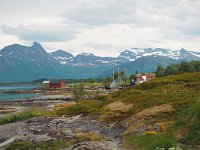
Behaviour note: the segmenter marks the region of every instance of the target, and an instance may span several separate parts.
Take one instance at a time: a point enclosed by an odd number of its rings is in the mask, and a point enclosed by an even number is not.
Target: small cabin
[[[42,84],[43,87],[49,87],[49,85],[50,81],[43,81]]]
[[[65,85],[64,80],[51,80],[49,84],[49,87],[52,88],[63,88]]]
[[[144,75],[142,74],[136,74],[136,83],[140,84],[141,83],[148,81],[156,77],[156,74],[154,73],[149,73],[145,74]]]

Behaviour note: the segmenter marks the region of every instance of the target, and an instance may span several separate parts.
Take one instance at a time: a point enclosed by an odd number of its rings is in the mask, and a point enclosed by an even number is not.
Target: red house
[[[147,73],[149,74],[145,74],[145,75],[147,79],[148,82],[151,78],[152,79],[156,77],[156,74],[154,73]]]
[[[65,86],[65,84],[63,80],[51,80],[49,84],[49,87],[52,88],[61,88]]]

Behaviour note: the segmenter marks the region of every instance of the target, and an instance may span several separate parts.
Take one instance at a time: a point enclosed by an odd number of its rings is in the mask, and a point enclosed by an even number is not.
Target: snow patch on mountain
[[[73,57],[65,57],[57,56],[59,57],[54,57],[59,63],[64,64],[69,63],[67,62],[72,61]]]
[[[134,61],[142,57],[150,57],[148,56],[163,57],[170,58],[178,61],[179,60],[196,60],[200,59],[200,53],[196,52],[188,51],[184,49],[178,50],[173,49],[155,48],[133,48],[131,49],[122,51],[118,57],[117,58],[111,57],[105,57],[95,56],[94,54],[90,53],[83,53],[79,54],[75,57],[69,53],[64,51],[57,51],[49,54],[55,58],[59,63],[72,66],[91,66],[110,65],[119,65],[127,62]]]
[[[71,53],[69,53],[63,50],[58,50],[56,51],[48,54],[55,59],[55,60],[61,64],[66,64],[70,62],[70,60],[71,62],[74,57]]]
[[[194,55],[198,57],[200,57],[200,53],[196,52],[188,51],[193,55]]]

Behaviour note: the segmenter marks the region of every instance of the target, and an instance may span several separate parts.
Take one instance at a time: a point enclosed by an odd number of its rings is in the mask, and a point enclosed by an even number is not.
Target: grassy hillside
[[[143,149],[147,150],[159,148],[168,148],[177,146],[186,148],[187,149],[200,146],[200,73],[190,73],[173,76],[169,76],[155,79],[137,86],[131,88],[116,92],[108,96],[102,96],[92,100],[82,100],[79,105],[74,105],[58,106],[54,109],[57,115],[68,114],[68,115],[83,114],[94,114],[101,122],[111,122],[119,124],[125,128],[125,131],[122,137],[122,140],[125,147],[133,149]]]

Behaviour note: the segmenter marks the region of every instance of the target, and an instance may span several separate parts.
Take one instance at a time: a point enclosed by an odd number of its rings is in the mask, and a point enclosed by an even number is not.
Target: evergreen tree
[[[179,70],[181,73],[190,72],[195,72],[195,68],[193,64],[192,66],[192,63],[188,63],[183,61],[183,62],[180,63]]]
[[[169,66],[165,69],[165,70],[164,74],[167,75],[175,75],[180,73],[179,70],[179,65],[173,64]]]
[[[164,76],[165,69],[160,65],[157,66],[156,75],[157,77],[161,77]]]

